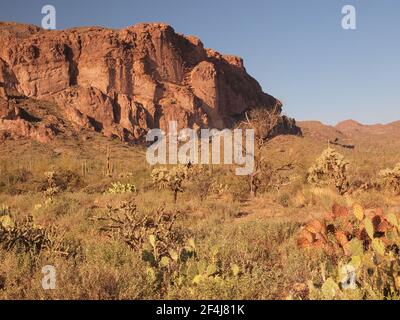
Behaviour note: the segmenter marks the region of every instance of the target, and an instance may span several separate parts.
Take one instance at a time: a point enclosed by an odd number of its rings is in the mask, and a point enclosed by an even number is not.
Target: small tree
[[[380,171],[379,174],[380,180],[380,184],[388,189],[389,189],[399,195],[400,191],[400,163],[399,163],[392,169],[385,169]]]
[[[261,153],[262,149],[268,141],[272,139],[276,128],[281,118],[279,109],[276,107],[270,110],[263,108],[256,108],[249,111],[246,115],[246,121],[241,123],[245,127],[250,128],[254,130],[256,152]]]
[[[264,148],[267,144],[274,136],[281,117],[279,107],[277,106],[271,110],[263,108],[256,108],[247,113],[246,114],[246,120],[240,124],[240,128],[249,128],[254,130],[255,148],[254,160],[255,166],[253,173],[249,174],[250,194],[253,197],[257,196],[257,192],[261,185],[263,180],[272,180],[272,176],[277,172],[285,169],[294,167],[292,163],[286,164],[277,169],[272,169],[270,165],[267,163],[262,155]]]
[[[329,146],[321,155],[316,161],[316,163],[308,170],[307,181],[311,184],[320,185],[318,186],[333,184],[341,195],[347,192],[349,185],[347,178],[347,171],[349,163],[345,160],[344,156],[339,153],[334,149]]]

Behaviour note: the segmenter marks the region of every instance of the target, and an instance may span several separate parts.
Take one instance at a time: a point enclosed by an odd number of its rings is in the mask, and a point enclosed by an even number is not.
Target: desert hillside
[[[177,34],[171,26],[159,23],[140,24],[119,30],[95,27],[70,29],[61,31],[47,31],[35,26],[12,23],[0,23],[0,41],[2,45],[0,52],[0,131],[10,137],[29,137],[43,142],[51,139],[61,131],[65,122],[70,122],[77,131],[89,128],[108,137],[114,137],[124,141],[136,141],[142,138],[149,128],[167,129],[169,120],[177,120],[180,128],[222,128],[231,127],[251,108],[281,109],[280,101],[263,92],[258,82],[247,73],[241,58],[230,55],[224,55],[204,47],[199,38]],[[33,109],[30,115],[18,102],[24,97],[54,103],[58,110],[58,118],[51,114],[36,116]],[[283,129],[297,133],[298,129],[293,120],[282,118]]]

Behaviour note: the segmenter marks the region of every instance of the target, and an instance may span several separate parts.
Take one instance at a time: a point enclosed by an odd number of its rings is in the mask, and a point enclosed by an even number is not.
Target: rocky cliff
[[[177,120],[180,127],[205,128],[209,127],[220,128],[230,127],[249,109],[254,107],[281,108],[281,103],[273,97],[263,92],[257,81],[247,74],[241,58],[222,54],[205,48],[199,38],[178,34],[168,25],[159,23],[141,24],[118,30],[96,27],[80,28],[57,31],[46,31],[36,26],[11,23],[0,23],[0,131],[16,132],[23,130],[22,136],[37,137],[44,142],[56,133],[50,120],[33,123],[21,115],[25,111],[6,101],[18,96],[22,96],[56,103],[63,116],[78,127],[93,129],[107,136],[129,141],[142,138],[147,129],[157,127],[165,129],[169,120]],[[298,129],[293,121],[284,118],[281,125],[286,132],[298,133]]]

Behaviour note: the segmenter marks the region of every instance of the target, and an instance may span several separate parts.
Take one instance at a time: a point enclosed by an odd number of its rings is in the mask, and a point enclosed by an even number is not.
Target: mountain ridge
[[[387,124],[363,124],[357,121],[350,119],[339,122],[337,125],[328,125],[318,121],[296,121],[297,125],[301,128],[303,135],[314,138],[322,142],[331,141],[338,141],[343,144],[348,145],[356,145],[363,144],[363,145],[392,143],[400,139],[400,121],[394,121]]]
[[[35,26],[16,23],[0,23],[0,42],[4,44],[0,50],[0,99],[0,131],[6,132],[5,136],[15,138],[20,136],[45,141],[51,139],[62,127],[54,118],[48,117],[43,121],[31,121],[27,118],[43,120],[33,114],[21,117],[27,111],[5,100],[26,98],[53,102],[60,110],[59,116],[72,124],[78,131],[83,128],[97,131],[108,137],[114,137],[124,141],[135,141],[143,138],[150,128],[168,129],[168,121],[177,120],[179,128],[215,128],[220,129],[233,126],[250,109],[259,107],[271,110],[276,107],[280,112],[283,104],[275,97],[263,92],[258,82],[246,72],[242,58],[231,55],[224,55],[212,49],[205,48],[199,37],[177,34],[172,27],[163,23],[142,23],[120,29],[112,29],[101,27],[87,27],[48,31]],[[280,127],[287,133],[300,134],[294,120],[283,116]]]

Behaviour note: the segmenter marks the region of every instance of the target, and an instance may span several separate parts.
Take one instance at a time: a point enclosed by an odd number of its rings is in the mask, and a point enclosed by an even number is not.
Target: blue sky
[[[57,29],[86,25],[97,25],[118,28],[142,22],[160,21],[171,24],[177,32],[199,36],[205,45],[222,53],[243,56],[247,71],[258,80],[265,91],[282,100],[285,113],[299,120],[316,119],[331,124],[350,118],[366,123],[389,122],[400,119],[400,0],[241,0],[196,0],[116,0],[112,1],[98,0],[49,0],[43,1],[1,0],[0,11],[0,20],[39,24],[42,18],[41,7],[46,4],[53,4],[57,10]],[[344,30],[341,26],[341,7],[347,4],[355,6],[357,13],[357,30]]]

